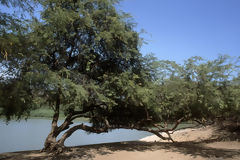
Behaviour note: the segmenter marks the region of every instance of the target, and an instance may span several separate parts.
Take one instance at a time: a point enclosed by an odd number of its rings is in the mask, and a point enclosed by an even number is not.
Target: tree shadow
[[[164,150],[170,152],[175,152],[187,155],[194,157],[200,156],[207,159],[217,159],[221,158],[222,159],[233,158],[240,155],[240,149],[223,149],[207,147],[205,144],[207,144],[207,141],[203,142],[180,142],[176,143],[156,142],[149,142],[133,141],[128,142],[122,142],[102,144],[89,145],[85,146],[81,146],[71,147],[67,148],[66,152],[57,155],[53,155],[44,153],[39,153],[39,151],[30,151],[10,153],[1,154],[0,157],[1,160],[20,160],[24,159],[33,160],[62,160],[73,159],[90,160],[96,158],[96,155],[107,155],[115,153],[113,152],[123,151],[136,152],[136,151],[140,152],[153,151]]]
[[[27,151],[13,152],[0,154],[0,160],[50,160],[53,158],[48,154],[44,153],[40,153],[40,151],[32,150],[34,151]]]
[[[142,152],[149,151],[166,150],[170,152],[177,152],[194,157],[200,156],[208,159],[211,158],[220,158],[224,159],[228,158],[232,158],[235,156],[239,156],[240,154],[240,150],[228,149],[221,149],[211,148],[206,146],[202,143],[185,142],[177,143],[152,142],[151,142],[130,141],[132,142],[121,142],[115,143],[101,144],[84,146],[72,147],[70,152],[69,150],[69,154],[66,153],[58,155],[54,158],[59,159],[68,159],[74,157],[74,158],[87,159],[93,159],[98,153],[98,155],[102,155],[113,154],[114,152],[121,151],[137,152],[136,151]]]
[[[22,152],[6,153],[0,154],[0,160],[21,160],[25,159],[30,160],[64,160],[73,159],[90,160],[96,158],[96,155],[107,155],[114,154],[114,152],[122,151],[135,152],[159,151],[163,150],[164,151],[182,154],[192,156],[193,158],[199,156],[208,159],[231,159],[235,157],[240,158],[240,149],[228,149],[223,147],[221,148],[212,148],[207,146],[207,144],[211,144],[215,142],[219,142],[227,140],[228,141],[239,141],[240,137],[239,130],[232,132],[226,132],[220,128],[216,130],[215,135],[209,139],[198,142],[179,142],[175,143],[169,142],[150,142],[136,141],[120,142],[101,144],[86,145],[84,146],[67,147],[64,153],[56,155],[44,153],[40,153],[39,151],[26,151]]]

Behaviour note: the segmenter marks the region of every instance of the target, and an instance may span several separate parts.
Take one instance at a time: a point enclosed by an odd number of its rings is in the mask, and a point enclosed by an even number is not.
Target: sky
[[[142,46],[141,50],[142,54],[153,53],[160,59],[171,60],[181,63],[188,58],[195,56],[201,56],[206,59],[214,59],[220,54],[227,54],[231,56],[240,56],[240,0],[125,0],[120,3],[119,9],[129,13],[133,16],[134,21],[138,24],[136,28],[137,32],[143,29],[147,32],[141,35],[148,44]]]
[[[201,56],[206,59],[214,59],[220,54],[227,54],[231,56],[240,56],[240,0],[123,0],[117,7],[125,12],[130,13],[137,24],[136,30],[140,32],[143,28],[146,33],[139,34],[147,44],[144,44],[141,48],[141,52],[144,56],[148,53],[153,53],[160,59],[169,60],[173,60],[179,63],[181,63],[188,58],[195,56]],[[5,7],[0,10],[9,11],[9,9]]]

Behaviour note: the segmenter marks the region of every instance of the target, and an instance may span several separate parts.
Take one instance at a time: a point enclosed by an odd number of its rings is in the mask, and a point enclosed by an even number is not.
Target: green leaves
[[[156,80],[158,82],[156,86],[159,95],[157,100],[161,109],[161,114],[163,114],[166,119],[170,119],[167,117],[174,117],[180,115],[188,115],[188,118],[206,118],[223,117],[227,118],[236,117],[240,117],[237,115],[240,112],[235,110],[239,103],[239,99],[235,97],[238,93],[239,89],[239,84],[234,83],[234,79],[239,71],[238,67],[240,61],[233,61],[231,57],[225,55],[221,55],[216,59],[211,61],[207,61],[199,57],[194,57],[187,60],[185,62],[183,65],[179,65],[174,62],[166,61],[160,61],[158,66],[154,73],[160,78]],[[237,114],[235,114],[232,111],[234,110]]]
[[[29,111],[40,107],[42,103],[52,106],[56,105],[58,96],[60,100],[60,109],[64,111],[66,115],[74,111],[91,110],[86,115],[90,117],[95,124],[101,126],[103,117],[109,120],[109,123],[116,124],[126,123],[127,124],[136,123],[142,120],[151,117],[153,121],[174,121],[182,117],[193,118],[210,118],[218,116],[238,116],[240,103],[239,79],[239,59],[234,60],[225,55],[220,55],[216,60],[208,61],[200,57],[194,57],[186,60],[182,66],[173,61],[159,60],[151,54],[142,57],[139,51],[141,40],[138,33],[133,30],[134,24],[128,15],[117,11],[114,5],[119,1],[105,0],[68,1],[56,0],[44,0],[39,2],[43,7],[40,20],[28,21],[26,25],[10,16],[5,15],[6,23],[0,25],[6,28],[0,28],[0,49],[1,55],[7,51],[7,59],[1,56],[0,62],[6,69],[8,77],[1,81],[1,101],[9,99],[0,105],[2,109],[1,113],[10,116],[15,115],[19,116],[30,113]],[[20,27],[20,31],[15,30],[14,26]],[[8,106],[12,105],[13,109]]]

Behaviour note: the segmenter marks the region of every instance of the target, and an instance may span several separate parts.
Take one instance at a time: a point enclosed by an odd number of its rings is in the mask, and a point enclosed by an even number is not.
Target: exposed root
[[[55,143],[50,145],[46,148],[45,146],[41,151],[42,152],[52,153],[53,155],[57,155],[61,153],[62,153],[67,150],[67,149],[68,148],[63,145],[57,144],[59,143]]]

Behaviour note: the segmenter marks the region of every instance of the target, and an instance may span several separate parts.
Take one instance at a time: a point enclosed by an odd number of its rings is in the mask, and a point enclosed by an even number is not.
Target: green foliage
[[[22,51],[26,45],[27,40],[26,33],[29,28],[27,24],[28,22],[27,20],[23,15],[21,16],[12,12],[18,10],[16,9],[23,11],[19,13],[21,13],[25,12],[26,13],[32,13],[35,1],[23,0],[0,0],[0,5],[4,7],[11,7],[13,11],[8,13],[7,11],[7,13],[0,11],[0,42],[1,40],[0,47],[0,60],[4,59],[7,60],[16,56],[24,52]]]
[[[7,84],[1,84],[0,87],[1,88],[0,93],[0,101],[1,115],[5,115],[8,121],[9,119],[10,121],[11,116],[15,115],[17,119],[19,119],[23,116],[27,116],[32,108],[33,108],[34,102],[31,95],[29,94],[28,90],[28,86],[26,86],[24,82],[19,82],[15,81]]]
[[[158,95],[156,99],[157,99],[159,105],[156,109],[160,111],[161,116],[168,120],[174,120],[184,115],[187,119],[215,119],[216,117],[221,118],[230,118],[234,119],[239,118],[239,82],[236,77],[239,73],[239,58],[234,59],[225,55],[221,55],[216,59],[208,62],[200,57],[194,57],[187,60],[183,65],[179,65],[174,62],[166,61],[160,61],[159,66],[155,72],[160,73],[158,77],[161,77],[156,82],[156,91]]]
[[[0,48],[1,55],[0,62],[6,72],[0,83],[0,114],[5,116],[9,119],[13,116],[21,117],[29,115],[32,110],[38,110],[47,105],[57,114],[58,106],[67,117],[81,110],[81,117],[88,117],[94,126],[103,127],[106,119],[113,125],[131,124],[150,119],[155,122],[166,122],[175,121],[183,117],[187,119],[213,119],[217,117],[233,118],[239,118],[239,83],[239,59],[233,60],[227,56],[220,56],[215,60],[207,61],[198,56],[186,60],[183,66],[171,61],[160,61],[152,55],[142,56],[139,51],[141,40],[138,33],[133,29],[134,25],[128,14],[118,12],[115,7],[117,0],[39,0],[39,4],[43,9],[41,13],[41,19],[31,19],[30,21],[18,20],[12,15],[1,13],[0,36],[1,43]],[[10,1],[0,1],[4,5],[9,5]]]
[[[40,20],[33,19],[28,25],[30,29],[23,28],[24,24],[20,22],[21,27],[19,32],[12,30],[4,35],[0,35],[3,39],[5,35],[6,44],[2,45],[2,52],[8,52],[8,58],[1,57],[1,63],[7,71],[1,86],[14,85],[21,82],[25,87],[18,87],[17,91],[29,91],[23,95],[24,98],[31,97],[27,105],[20,103],[15,106],[23,112],[16,113],[15,110],[8,114],[8,119],[13,115],[24,116],[29,114],[31,110],[39,109],[42,106],[49,105],[55,111],[58,98],[59,96],[61,108],[64,112],[66,116],[77,110],[87,110],[94,106],[92,113],[101,116],[100,112],[102,106],[109,108],[120,105],[116,100],[118,96],[130,95],[131,88],[134,88],[135,82],[127,79],[127,76],[123,77],[125,85],[129,85],[128,82],[132,82],[126,90],[119,80],[118,86],[123,92],[119,93],[113,88],[109,92],[105,91],[107,84],[112,82],[119,74],[125,75],[125,73],[133,74],[138,78],[141,54],[138,51],[139,38],[138,33],[133,30],[132,25],[127,15],[118,13],[114,6],[118,1],[103,0],[91,1],[64,1],[44,0],[38,2],[43,8]],[[6,104],[2,105],[3,110],[2,114],[6,115],[11,101],[6,101]],[[6,91],[20,98],[19,94],[14,92],[14,86]],[[6,93],[1,93],[2,98],[9,97]],[[6,30],[13,25],[7,24],[4,29]],[[14,40],[10,40],[12,34],[14,34]],[[14,45],[8,45],[7,43],[14,43]],[[105,77],[111,77],[109,80]],[[138,102],[132,98],[132,101]],[[13,22],[17,22],[14,18]]]

